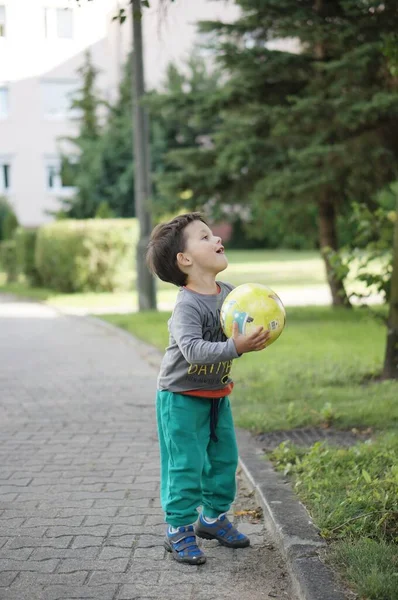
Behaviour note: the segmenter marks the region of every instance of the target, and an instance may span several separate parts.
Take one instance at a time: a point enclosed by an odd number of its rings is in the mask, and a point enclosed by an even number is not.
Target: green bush
[[[9,240],[13,239],[14,233],[18,226],[18,220],[14,212],[10,209],[6,214],[2,223],[2,240]]]
[[[332,267],[337,278],[344,282],[350,273],[350,268],[352,264],[356,265],[356,279],[364,284],[365,290],[361,293],[357,292],[352,296],[356,296],[363,302],[371,293],[378,293],[387,304],[390,295],[391,281],[393,266],[393,243],[394,227],[397,217],[396,209],[398,196],[398,180],[383,188],[375,197],[375,207],[370,207],[365,203],[353,203],[351,207],[351,214],[348,220],[354,232],[351,242],[337,252],[330,249],[327,250]]]
[[[6,273],[7,279],[7,283],[11,283],[17,280],[18,270],[17,266],[16,249],[16,242],[13,240],[6,240],[0,243],[0,260],[2,267]]]
[[[63,220],[43,226],[38,230],[35,261],[43,286],[63,292],[110,291],[130,289],[131,285],[128,275],[134,264],[135,251],[138,235],[137,222],[133,219],[92,219],[88,220]]]
[[[3,223],[6,216],[10,210],[10,206],[6,198],[2,196],[0,196],[0,243],[3,239]]]
[[[107,219],[114,218],[114,214],[109,205],[107,201],[102,201],[99,205],[96,211],[95,216],[96,219]]]
[[[0,197],[0,241],[4,240],[8,240],[12,239],[15,231],[18,225],[18,221],[16,216],[11,206],[5,197]]]
[[[15,234],[16,248],[16,258],[19,272],[22,272],[26,277],[30,286],[40,286],[41,282],[40,276],[35,264],[35,253],[37,234],[37,229],[18,228]]]

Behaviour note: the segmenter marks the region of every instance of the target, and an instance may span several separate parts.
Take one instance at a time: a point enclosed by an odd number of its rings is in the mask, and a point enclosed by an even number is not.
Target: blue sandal
[[[208,523],[203,519],[203,515],[200,516],[195,526],[195,532],[198,537],[206,539],[215,539],[219,541],[219,543],[230,548],[243,548],[250,545],[250,539],[245,535],[239,532],[232,524],[224,514],[219,517],[214,523]]]
[[[206,557],[197,545],[193,524],[192,525],[179,527],[177,532],[171,533],[169,528],[168,528],[164,545],[167,551],[172,553],[173,558],[178,562],[196,565],[204,564],[206,561]]]

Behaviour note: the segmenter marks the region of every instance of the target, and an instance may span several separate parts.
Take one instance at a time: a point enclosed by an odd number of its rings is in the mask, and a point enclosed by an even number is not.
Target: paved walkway
[[[271,542],[263,524],[243,523],[241,529],[252,535],[253,547],[239,551],[226,549],[213,542],[203,542],[209,561],[202,567],[179,566],[164,550],[162,544],[164,525],[158,498],[159,476],[154,401],[156,370],[144,360],[141,345],[125,335],[88,320],[59,314],[45,306],[21,302],[11,303],[3,298],[0,304],[0,600],[125,600],[153,598],[159,599],[208,600],[224,599],[257,600],[265,598],[294,599],[284,564]],[[248,501],[242,488],[237,503],[242,509]]]

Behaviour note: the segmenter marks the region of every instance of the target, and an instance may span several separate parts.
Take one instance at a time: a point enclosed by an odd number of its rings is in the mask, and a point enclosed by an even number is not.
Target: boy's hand
[[[262,350],[265,348],[266,344],[270,337],[270,333],[268,330],[264,331],[264,328],[260,326],[255,329],[248,335],[239,334],[239,328],[238,323],[234,320],[232,331],[232,337],[234,341],[237,352],[241,354],[249,352]]]

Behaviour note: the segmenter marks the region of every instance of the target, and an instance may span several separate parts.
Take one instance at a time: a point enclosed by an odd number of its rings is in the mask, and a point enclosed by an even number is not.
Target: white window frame
[[[58,7],[56,10],[56,31],[57,39],[62,39],[73,40],[74,38],[75,21],[74,16],[74,10],[70,7],[66,7],[62,8]],[[70,35],[62,35],[62,24],[60,19],[61,15],[67,15],[72,20],[66,25],[70,26]]]
[[[8,85],[4,84],[0,82],[0,93],[2,89],[6,91],[5,98],[5,110],[6,111],[2,112],[1,111],[2,106],[0,102],[0,120],[3,120],[8,118],[10,109],[10,96],[9,89]]]
[[[6,12],[7,14],[6,5],[4,4],[0,4],[0,16],[4,15],[2,19],[1,21],[0,19],[0,40],[6,37],[7,33],[7,19]]]
[[[79,88],[79,81],[74,79],[44,79],[40,81],[41,85],[43,114],[46,120],[66,120],[77,116],[81,111],[70,108],[72,97],[68,98],[68,107],[60,107],[60,109],[49,112],[46,109],[47,100],[46,95],[45,86],[51,85],[58,86],[65,85],[70,86],[69,96],[73,96],[73,87],[77,92]]]
[[[9,195],[12,191],[12,157],[8,155],[0,155],[0,195]]]
[[[46,192],[50,194],[63,195],[68,196],[75,192],[76,188],[73,186],[65,186],[62,184],[61,173],[61,158],[56,155],[48,155],[44,157],[44,166],[45,186]],[[50,170],[53,170],[53,185],[50,185]],[[71,156],[70,159],[72,162],[75,157]]]
[[[51,6],[43,8],[43,15],[44,37],[49,40],[56,40],[69,41],[75,39],[75,13],[72,6]],[[70,28],[70,35],[59,35],[62,29],[62,25],[60,19],[63,12],[69,15],[71,19]]]

